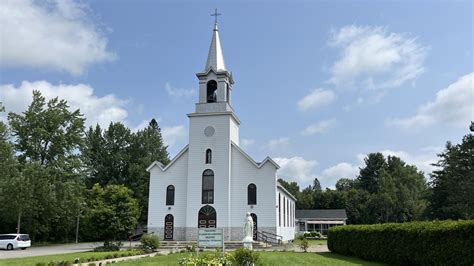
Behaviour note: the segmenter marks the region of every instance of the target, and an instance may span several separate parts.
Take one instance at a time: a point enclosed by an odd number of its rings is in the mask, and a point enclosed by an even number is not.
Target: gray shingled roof
[[[347,219],[346,209],[308,209],[306,210],[296,210],[296,211],[295,215],[297,219],[303,219],[307,218],[318,219]]]

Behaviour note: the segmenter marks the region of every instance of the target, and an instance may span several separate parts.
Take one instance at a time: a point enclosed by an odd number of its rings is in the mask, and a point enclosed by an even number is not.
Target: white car
[[[20,248],[23,250],[31,246],[31,241],[28,234],[0,234],[0,249],[4,249],[11,250],[15,249]]]

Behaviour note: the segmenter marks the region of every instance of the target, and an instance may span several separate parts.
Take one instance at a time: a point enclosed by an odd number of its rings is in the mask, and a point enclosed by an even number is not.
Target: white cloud
[[[302,134],[307,136],[317,134],[319,133],[320,134],[328,132],[328,131],[336,126],[336,119],[331,119],[327,120],[323,120],[315,124],[310,125],[301,132]]]
[[[240,142],[241,146],[244,147],[248,147],[253,145],[254,143],[255,145],[255,141],[254,139],[250,139],[242,138]]]
[[[307,184],[311,183],[314,178],[313,171],[314,173],[314,168],[319,164],[313,160],[306,160],[302,157],[298,157],[284,158],[279,157],[274,159],[275,162],[280,165],[280,169],[278,171],[278,176],[285,179],[289,179],[293,181],[296,181],[301,184]]]
[[[437,91],[435,100],[420,106],[414,116],[400,119],[391,119],[387,120],[387,124],[399,127],[405,129],[415,129],[437,124],[448,124],[458,126],[463,126],[467,127],[474,118],[474,72],[461,77],[455,82],[444,89]]]
[[[183,97],[189,97],[195,94],[195,90],[191,89],[187,89],[177,88],[173,87],[168,81],[165,85],[165,89],[170,97],[182,98]]]
[[[335,93],[331,90],[326,90],[319,88],[321,89],[316,89],[314,90],[303,98],[298,102],[298,106],[301,111],[305,111],[309,109],[325,106],[333,102],[336,97]]]
[[[0,4],[0,48],[0,65],[10,67],[31,67],[41,69],[50,69],[69,72],[74,75],[79,75],[83,73],[87,66],[96,63],[115,60],[116,55],[108,51],[107,46],[108,41],[104,34],[91,22],[86,5],[78,4],[71,0],[36,1],[30,0],[2,0]]]
[[[94,95],[94,89],[86,84],[78,84],[72,85],[62,84],[54,85],[46,81],[34,81],[36,82],[23,81],[20,86],[16,87],[12,84],[0,85],[0,98],[4,105],[7,112],[14,112],[19,113],[23,112],[32,100],[32,94],[33,90],[39,90],[47,100],[56,97],[66,100],[72,109],[79,109],[84,115],[86,119],[86,125],[94,125],[98,123],[103,127],[107,126],[111,121],[116,122],[120,121],[124,122],[128,115],[128,111],[124,108],[128,101],[117,98],[112,93],[101,97]]]
[[[266,148],[270,150],[275,150],[279,148],[287,146],[289,143],[289,138],[285,137],[279,137],[281,138],[273,139],[269,140],[269,142],[265,145],[265,149]]]
[[[421,45],[417,42],[416,38],[410,38],[405,34],[390,32],[385,28],[381,27],[376,27],[349,25],[332,32],[331,38],[329,42],[330,46],[340,49],[340,55],[337,61],[333,65],[331,69],[332,75],[329,81],[339,87],[348,86],[353,86],[357,88],[379,89],[399,87],[406,82],[415,80],[420,75],[424,72],[423,62],[425,58],[428,48]]]
[[[162,130],[162,135],[165,142],[169,147],[173,147],[177,142],[183,139],[187,136],[187,133],[184,126],[182,125],[177,125],[179,126],[167,127],[163,127]]]
[[[356,165],[345,162],[343,162],[327,168],[323,170],[320,176],[321,176],[321,180],[320,181],[326,186],[330,187],[334,186],[338,179],[344,178],[355,179],[359,173],[359,165]]]

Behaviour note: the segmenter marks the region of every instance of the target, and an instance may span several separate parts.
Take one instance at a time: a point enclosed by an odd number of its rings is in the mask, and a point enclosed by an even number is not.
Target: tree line
[[[445,150],[438,155],[439,161],[433,165],[438,169],[430,173],[430,180],[427,180],[422,172],[417,170],[416,166],[406,164],[403,160],[395,156],[384,157],[381,153],[372,153],[367,155],[364,160],[364,165],[355,179],[342,178],[337,181],[334,189],[322,189],[319,180],[315,177],[313,184],[301,190],[297,182],[287,182],[281,179],[279,180],[286,189],[296,196],[297,200],[296,204],[298,209],[346,209],[349,224],[367,224],[393,222],[405,222],[417,220],[474,219],[474,137],[471,133],[463,137],[461,144],[454,145],[448,141]]]
[[[46,101],[39,91],[34,91],[32,102],[23,113],[8,113],[8,125],[0,121],[0,202],[0,232],[28,232],[34,241],[70,241],[74,239],[78,223],[80,223],[80,240],[124,239],[134,231],[137,225],[146,225],[148,202],[148,174],[145,169],[155,160],[165,163],[169,162],[169,156],[156,120],[152,119],[145,129],[134,132],[122,123],[111,123],[104,129],[97,125],[86,130],[84,123],[85,119],[79,110],[71,111],[66,101],[56,98]]]

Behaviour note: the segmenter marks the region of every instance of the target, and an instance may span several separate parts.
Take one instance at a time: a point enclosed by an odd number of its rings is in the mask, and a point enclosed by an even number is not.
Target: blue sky
[[[278,175],[306,186],[317,176],[323,185],[331,187],[341,177],[354,178],[366,154],[372,152],[396,155],[427,173],[433,169],[430,165],[447,140],[458,142],[468,131],[469,121],[474,119],[473,1],[264,1],[255,3],[250,1],[189,2],[169,1],[19,1],[0,1],[0,99],[9,111],[21,112],[31,99],[31,91],[38,88],[48,97],[60,96],[84,112],[89,124],[107,125],[111,121],[121,121],[134,129],[142,128],[151,118],[158,118],[172,157],[187,143],[188,127],[187,113],[193,112],[197,96],[197,79],[194,74],[203,70],[212,33],[213,19],[210,15],[216,6],[223,15],[219,17],[220,36],[227,68],[234,74],[233,106],[241,122],[241,146],[258,161],[270,154],[282,167]]]

